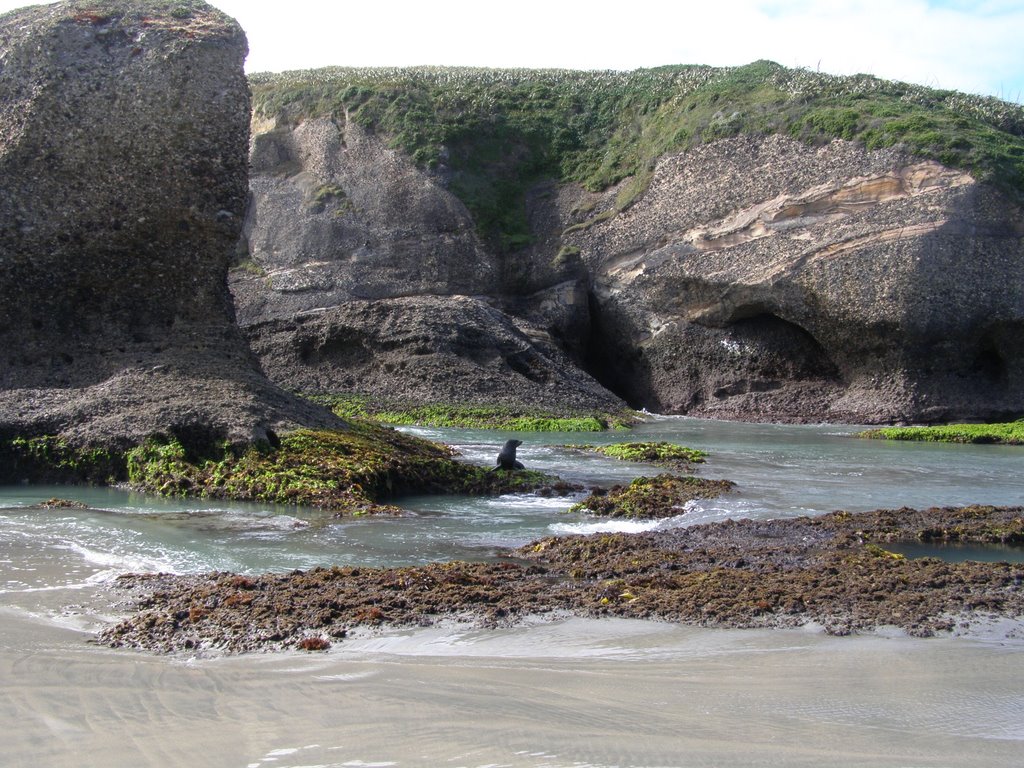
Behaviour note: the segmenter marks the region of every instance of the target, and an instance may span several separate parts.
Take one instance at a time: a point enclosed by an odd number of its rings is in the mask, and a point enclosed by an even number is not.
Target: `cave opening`
[[[658,411],[687,412],[700,403],[733,395],[780,390],[789,382],[820,382],[832,386],[842,382],[841,370],[827,350],[808,330],[761,307],[740,308],[724,326],[709,327],[701,325],[681,323],[678,331],[672,331],[671,345],[661,343],[648,349],[628,342],[630,319],[601,304],[592,294],[590,300],[590,331],[584,362],[586,371],[606,388],[627,402],[630,407]]]
[[[649,377],[643,374],[646,369],[642,349],[626,347],[618,340],[623,334],[615,328],[623,323],[614,319],[591,290],[588,294],[589,326],[589,335],[580,346],[583,350],[579,360],[584,370],[606,389],[627,403],[630,408],[654,410],[657,404],[651,398]]]
[[[988,383],[994,385],[1000,385],[1006,383],[1008,376],[1008,368],[1006,360],[1001,351],[994,334],[990,332],[984,335],[977,346],[970,368],[970,373]]]
[[[726,326],[729,338],[751,350],[746,367],[754,374],[769,378],[800,380],[817,379],[833,381],[840,378],[839,368],[819,341],[806,329],[771,312],[761,310],[735,313],[736,319]]]

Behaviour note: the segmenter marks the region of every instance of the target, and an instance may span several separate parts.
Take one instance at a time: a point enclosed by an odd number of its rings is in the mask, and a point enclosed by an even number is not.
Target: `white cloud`
[[[741,65],[762,58],[837,74],[865,73],[927,85],[996,95],[1016,102],[1024,98],[1024,61],[1020,42],[1024,37],[1024,1],[1008,0],[713,0],[694,3],[615,0],[519,0],[513,4],[460,0],[393,0],[389,2],[329,3],[316,0],[213,0],[212,4],[239,19],[250,39],[249,71],[293,69],[332,65],[379,66],[416,64],[626,69],[673,64]],[[0,11],[20,4],[0,0]]]

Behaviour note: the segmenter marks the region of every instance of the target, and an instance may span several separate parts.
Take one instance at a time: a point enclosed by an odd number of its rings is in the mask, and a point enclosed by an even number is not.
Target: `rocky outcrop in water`
[[[38,6],[0,16],[0,332],[0,436],[58,434],[77,444],[129,445],[153,433],[176,435],[187,445],[272,438],[274,429],[296,424],[339,425],[333,415],[295,399],[266,380],[236,326],[225,277],[241,230],[247,195],[249,95],[242,67],[247,48],[244,33],[234,21],[202,2],[115,2],[111,0]]]
[[[488,381],[511,381],[514,395],[527,403],[562,388],[546,401],[607,402],[614,394],[651,411],[746,419],[876,422],[1005,417],[1024,412],[1024,270],[1024,212],[1008,195],[961,172],[894,148],[872,151],[847,140],[816,147],[781,136],[739,136],[660,158],[646,191],[622,211],[620,186],[594,194],[575,184],[539,184],[527,201],[534,245],[503,254],[480,243],[465,208],[445,190],[445,168],[424,172],[354,124],[318,118],[295,125],[258,125],[253,144],[253,200],[247,225],[249,256],[259,269],[236,272],[233,284],[241,321],[271,376],[289,386],[316,391],[358,391],[423,400],[491,399],[497,390]],[[510,355],[509,336],[517,336],[518,352]]]
[[[354,629],[383,626],[422,626],[455,619],[490,626],[514,624],[541,616],[575,615],[659,620],[691,625],[743,628],[795,628],[816,624],[839,636],[893,626],[920,637],[983,627],[994,619],[1019,621],[1024,605],[1024,564],[1003,562],[945,562],[932,557],[911,559],[885,549],[892,542],[997,542],[1021,540],[1021,508],[971,507],[921,510],[904,509],[777,520],[734,520],[644,533],[551,537],[507,553],[510,559],[488,563],[449,562],[402,568],[334,567],[252,577],[221,572],[202,575],[143,574],[122,576],[117,584],[134,595],[132,614],[99,633],[102,644],[161,652],[238,653],[286,648],[324,650]]]

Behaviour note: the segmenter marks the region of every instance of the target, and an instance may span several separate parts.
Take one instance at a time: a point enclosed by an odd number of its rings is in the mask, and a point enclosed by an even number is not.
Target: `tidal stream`
[[[398,565],[449,559],[484,559],[542,536],[675,526],[742,517],[780,517],[882,508],[1024,503],[1024,448],[890,443],[855,439],[853,427],[760,425],[659,417],[631,432],[591,435],[416,429],[411,432],[457,446],[467,460],[489,465],[507,436],[524,440],[518,455],[524,464],[585,485],[621,483],[657,469],[564,449],[564,443],[666,440],[709,451],[697,474],[736,481],[736,494],[690,505],[678,517],[656,523],[598,521],[566,511],[575,499],[423,497],[401,500],[409,515],[394,519],[335,519],[315,510],[188,500],[161,500],[117,490],[22,485],[0,488],[0,725],[5,731],[4,766],[544,766],[718,766],[723,765],[1018,766],[1024,748],[1024,631],[1019,623],[1000,623],[967,637],[913,639],[891,632],[835,639],[812,627],[797,631],[714,630],[638,621],[565,619],[496,631],[453,625],[355,634],[323,654],[288,653],[231,658],[166,658],[90,645],[91,633],[121,611],[111,581],[123,571],[285,571],[323,565]],[[41,509],[39,503],[54,496],[83,501],[88,509]]]

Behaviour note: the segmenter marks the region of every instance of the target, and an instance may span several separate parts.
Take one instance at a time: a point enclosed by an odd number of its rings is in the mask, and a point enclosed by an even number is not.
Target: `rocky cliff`
[[[343,116],[315,118],[294,125],[255,120],[251,148],[251,198],[245,225],[246,263],[233,271],[231,282],[239,320],[269,376],[292,389],[309,393],[366,393],[395,400],[541,408],[561,413],[622,409],[625,404],[580,368],[570,353],[589,332],[587,297],[579,269],[565,271],[556,280],[538,283],[538,291],[520,295],[512,285],[519,279],[502,255],[485,245],[466,206],[433,175],[419,170],[410,159]],[[526,307],[543,304],[545,311],[536,323]]]
[[[204,3],[95,0],[32,7],[0,16],[0,313],[0,436],[54,434],[78,444],[130,445],[153,433],[178,436],[187,446],[273,438],[273,430],[295,424],[338,424],[336,418],[279,390],[262,375],[235,323],[226,278],[243,223],[247,191],[249,92],[242,68],[247,46],[243,32],[234,21]]]
[[[333,70],[257,80],[252,157],[252,198],[246,225],[248,264],[231,279],[241,322],[271,376],[291,387],[319,392],[368,392],[398,399],[494,401],[593,407],[624,400],[653,411],[749,419],[876,422],[1004,417],[1024,413],[1024,311],[1023,110],[1000,102],[864,78],[830,79],[761,62],[734,70],[679,68],[625,74],[427,70]]]
[[[727,139],[660,160],[647,191],[633,206],[610,219],[574,229],[569,215],[564,240],[579,249],[590,269],[598,336],[605,340],[594,352],[593,363],[604,371],[604,381],[631,400],[663,412],[746,417],[848,421],[934,420],[1005,417],[1024,410],[1024,268],[1024,218],[1021,208],[991,186],[977,183],[968,173],[916,158],[899,149],[871,151],[841,140],[816,148],[781,136]]]

